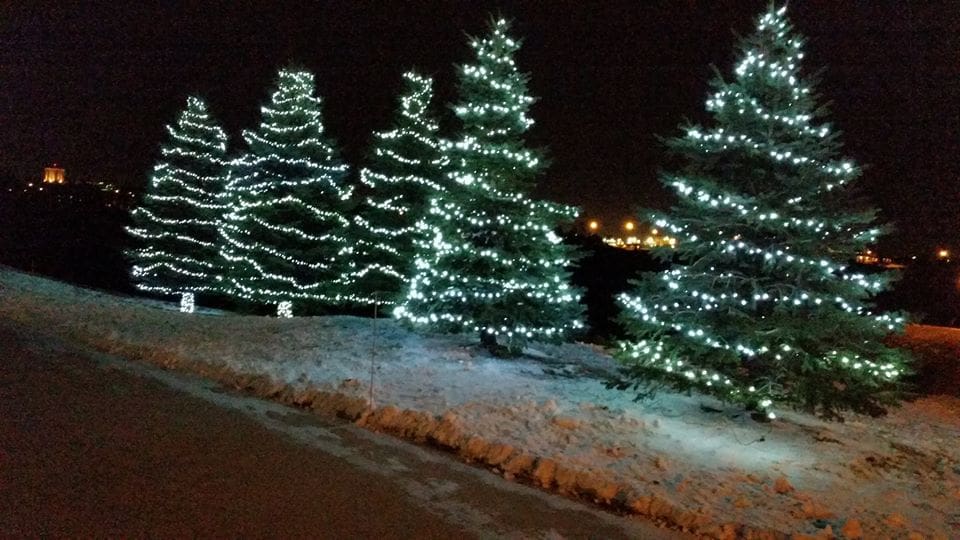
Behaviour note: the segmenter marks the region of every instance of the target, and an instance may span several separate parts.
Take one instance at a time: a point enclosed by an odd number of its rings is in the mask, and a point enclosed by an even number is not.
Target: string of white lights
[[[509,25],[504,19],[493,22],[488,37],[471,41],[477,62],[460,67],[460,102],[453,109],[464,126],[458,140],[442,144],[453,168],[446,176],[451,183],[444,197],[431,198],[428,210],[417,224],[420,234],[413,275],[408,283],[404,299],[394,310],[395,316],[414,325],[443,331],[475,332],[516,349],[531,339],[562,339],[583,326],[580,321],[579,292],[569,285],[565,268],[570,264],[570,252],[552,230],[562,221],[576,217],[576,209],[530,199],[527,194],[544,164],[538,152],[524,148],[523,135],[534,123],[526,113],[534,99],[527,94],[525,76],[518,71],[512,58],[520,44],[506,35]]]
[[[350,223],[345,213],[353,188],[345,182],[348,169],[324,134],[320,99],[316,97],[314,77],[308,71],[285,69],[279,71],[277,86],[268,105],[261,106],[262,120],[258,130],[242,133],[249,150],[231,163],[231,180],[228,186],[229,201],[221,231],[223,239],[221,255],[229,264],[227,282],[230,293],[238,298],[259,303],[277,303],[278,316],[293,316],[293,300],[307,300],[325,303],[340,303],[343,298],[340,275],[347,263],[350,250],[344,228]]]
[[[443,193],[443,176],[448,163],[437,134],[439,127],[431,114],[430,107],[433,95],[432,79],[413,72],[403,74],[404,90],[399,99],[400,106],[391,129],[376,134],[371,163],[360,172],[360,180],[368,189],[368,194],[353,221],[353,235],[357,240],[354,253],[356,264],[341,280],[349,284],[359,302],[365,304],[381,303],[392,304],[408,276],[411,262],[414,256],[414,238],[420,233],[415,225],[424,212],[428,199]]]
[[[843,387],[858,382],[880,389],[905,373],[902,360],[878,342],[886,332],[899,330],[905,322],[901,316],[874,313],[866,302],[885,285],[885,278],[852,271],[845,262],[880,236],[869,212],[846,211],[830,213],[826,207],[837,207],[838,187],[848,185],[861,174],[853,162],[838,158],[829,125],[813,125],[818,109],[799,73],[802,39],[793,35],[783,8],[764,13],[737,66],[734,82],[717,81],[718,90],[705,103],[718,125],[711,130],[693,126],[671,144],[699,165],[682,174],[664,175],[664,181],[681,198],[671,217],[656,215],[653,222],[679,239],[677,254],[686,263],[641,284],[635,292],[621,295],[620,301],[638,339],[621,344],[624,362],[682,387],[694,387],[727,400],[755,406],[774,419],[774,405],[797,397],[788,395],[791,382],[777,378],[801,365],[830,374],[821,379],[842,381]],[[738,158],[749,160],[752,168],[781,185],[762,189],[746,172],[724,184],[727,163]],[[705,160],[697,156],[722,154],[725,158]],[[830,321],[816,327],[810,321]]]
[[[228,136],[213,120],[204,101],[195,97],[188,97],[186,109],[179,115],[176,126],[166,126],[170,142],[161,148],[162,161],[156,164],[146,193],[140,204],[132,213],[133,224],[127,230],[136,240],[136,248],[129,253],[132,263],[131,273],[138,289],[152,293],[181,295],[181,311],[192,312],[195,306],[194,293],[219,291],[222,280],[222,270],[218,255],[218,231],[224,210],[223,193],[226,183],[225,167]]]

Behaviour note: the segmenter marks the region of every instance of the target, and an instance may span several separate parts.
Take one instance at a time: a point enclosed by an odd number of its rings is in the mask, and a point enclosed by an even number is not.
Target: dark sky
[[[454,101],[454,64],[471,60],[464,33],[480,34],[491,11],[515,20],[515,33],[525,41],[517,61],[532,76],[531,89],[537,97],[531,142],[548,147],[553,164],[538,191],[545,197],[582,206],[585,214],[613,223],[630,216],[632,207],[664,207],[671,200],[655,178],[665,156],[656,136],[674,136],[682,119],[701,120],[712,64],[729,74],[737,34],[748,34],[767,0],[661,1],[401,2],[353,0],[318,2],[50,2],[0,0],[0,173],[27,179],[38,178],[44,165],[55,161],[66,167],[69,178],[143,186],[164,134],[163,125],[173,120],[190,92],[202,94],[237,142],[241,128],[254,127],[277,68],[292,61],[315,71],[329,130],[354,165],[364,156],[371,132],[389,124],[401,72],[413,66],[437,78],[439,104]],[[805,69],[825,68],[820,91],[832,103],[833,121],[843,131],[848,155],[868,166],[864,187],[899,230],[888,244],[894,251],[921,251],[941,243],[960,248],[960,2],[895,0],[847,1],[792,1],[788,12],[798,30],[809,38]],[[443,109],[445,128],[454,128],[449,110]]]

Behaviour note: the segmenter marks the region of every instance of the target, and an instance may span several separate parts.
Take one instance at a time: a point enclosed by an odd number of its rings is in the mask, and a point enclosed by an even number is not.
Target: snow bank
[[[344,317],[281,319],[239,316],[227,313],[181,314],[159,303],[108,295],[0,269],[0,316],[113,353],[195,372],[258,395],[353,420],[363,426],[446,448],[509,479],[522,480],[716,538],[845,537],[960,538],[960,399],[946,396],[925,397],[879,419],[851,415],[844,424],[822,422],[810,416],[780,411],[782,420],[761,425],[706,398],[664,393],[652,400],[635,402],[631,394],[605,389],[604,377],[616,370],[613,361],[600,349],[586,345],[542,346],[522,360],[491,359],[468,338],[415,335],[391,321]]]

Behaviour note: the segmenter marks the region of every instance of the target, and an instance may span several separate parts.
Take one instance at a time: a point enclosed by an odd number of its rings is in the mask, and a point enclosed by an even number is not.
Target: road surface
[[[508,482],[486,471],[460,463],[451,456],[283,406],[228,392],[208,381],[78,349],[0,319],[0,537],[46,536],[61,537],[185,537],[440,538],[682,538],[686,536],[637,519],[620,517],[522,485]]]

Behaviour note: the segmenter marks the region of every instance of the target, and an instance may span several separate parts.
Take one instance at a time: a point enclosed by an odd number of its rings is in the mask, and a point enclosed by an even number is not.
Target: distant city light
[[[603,238],[604,243],[613,247],[630,250],[647,249],[661,247],[666,247],[675,248],[677,243],[676,239],[670,236],[650,235],[644,238],[633,235],[628,235],[624,237],[607,237]],[[627,228],[625,223],[624,228]]]
[[[880,264],[881,260],[879,256],[871,249],[867,249],[862,252],[857,254],[855,260],[858,264],[873,265]]]
[[[937,254],[938,258],[943,259],[948,259],[950,256],[950,251],[946,249],[942,248],[938,250]]]
[[[44,168],[43,183],[50,183],[61,184],[65,183],[65,170],[54,164],[53,166]]]
[[[636,228],[634,222],[630,221],[626,221],[623,226],[626,231],[632,231]]]
[[[594,232],[599,230],[599,222],[596,220],[590,220],[588,223],[588,227],[590,231],[594,231]]]

